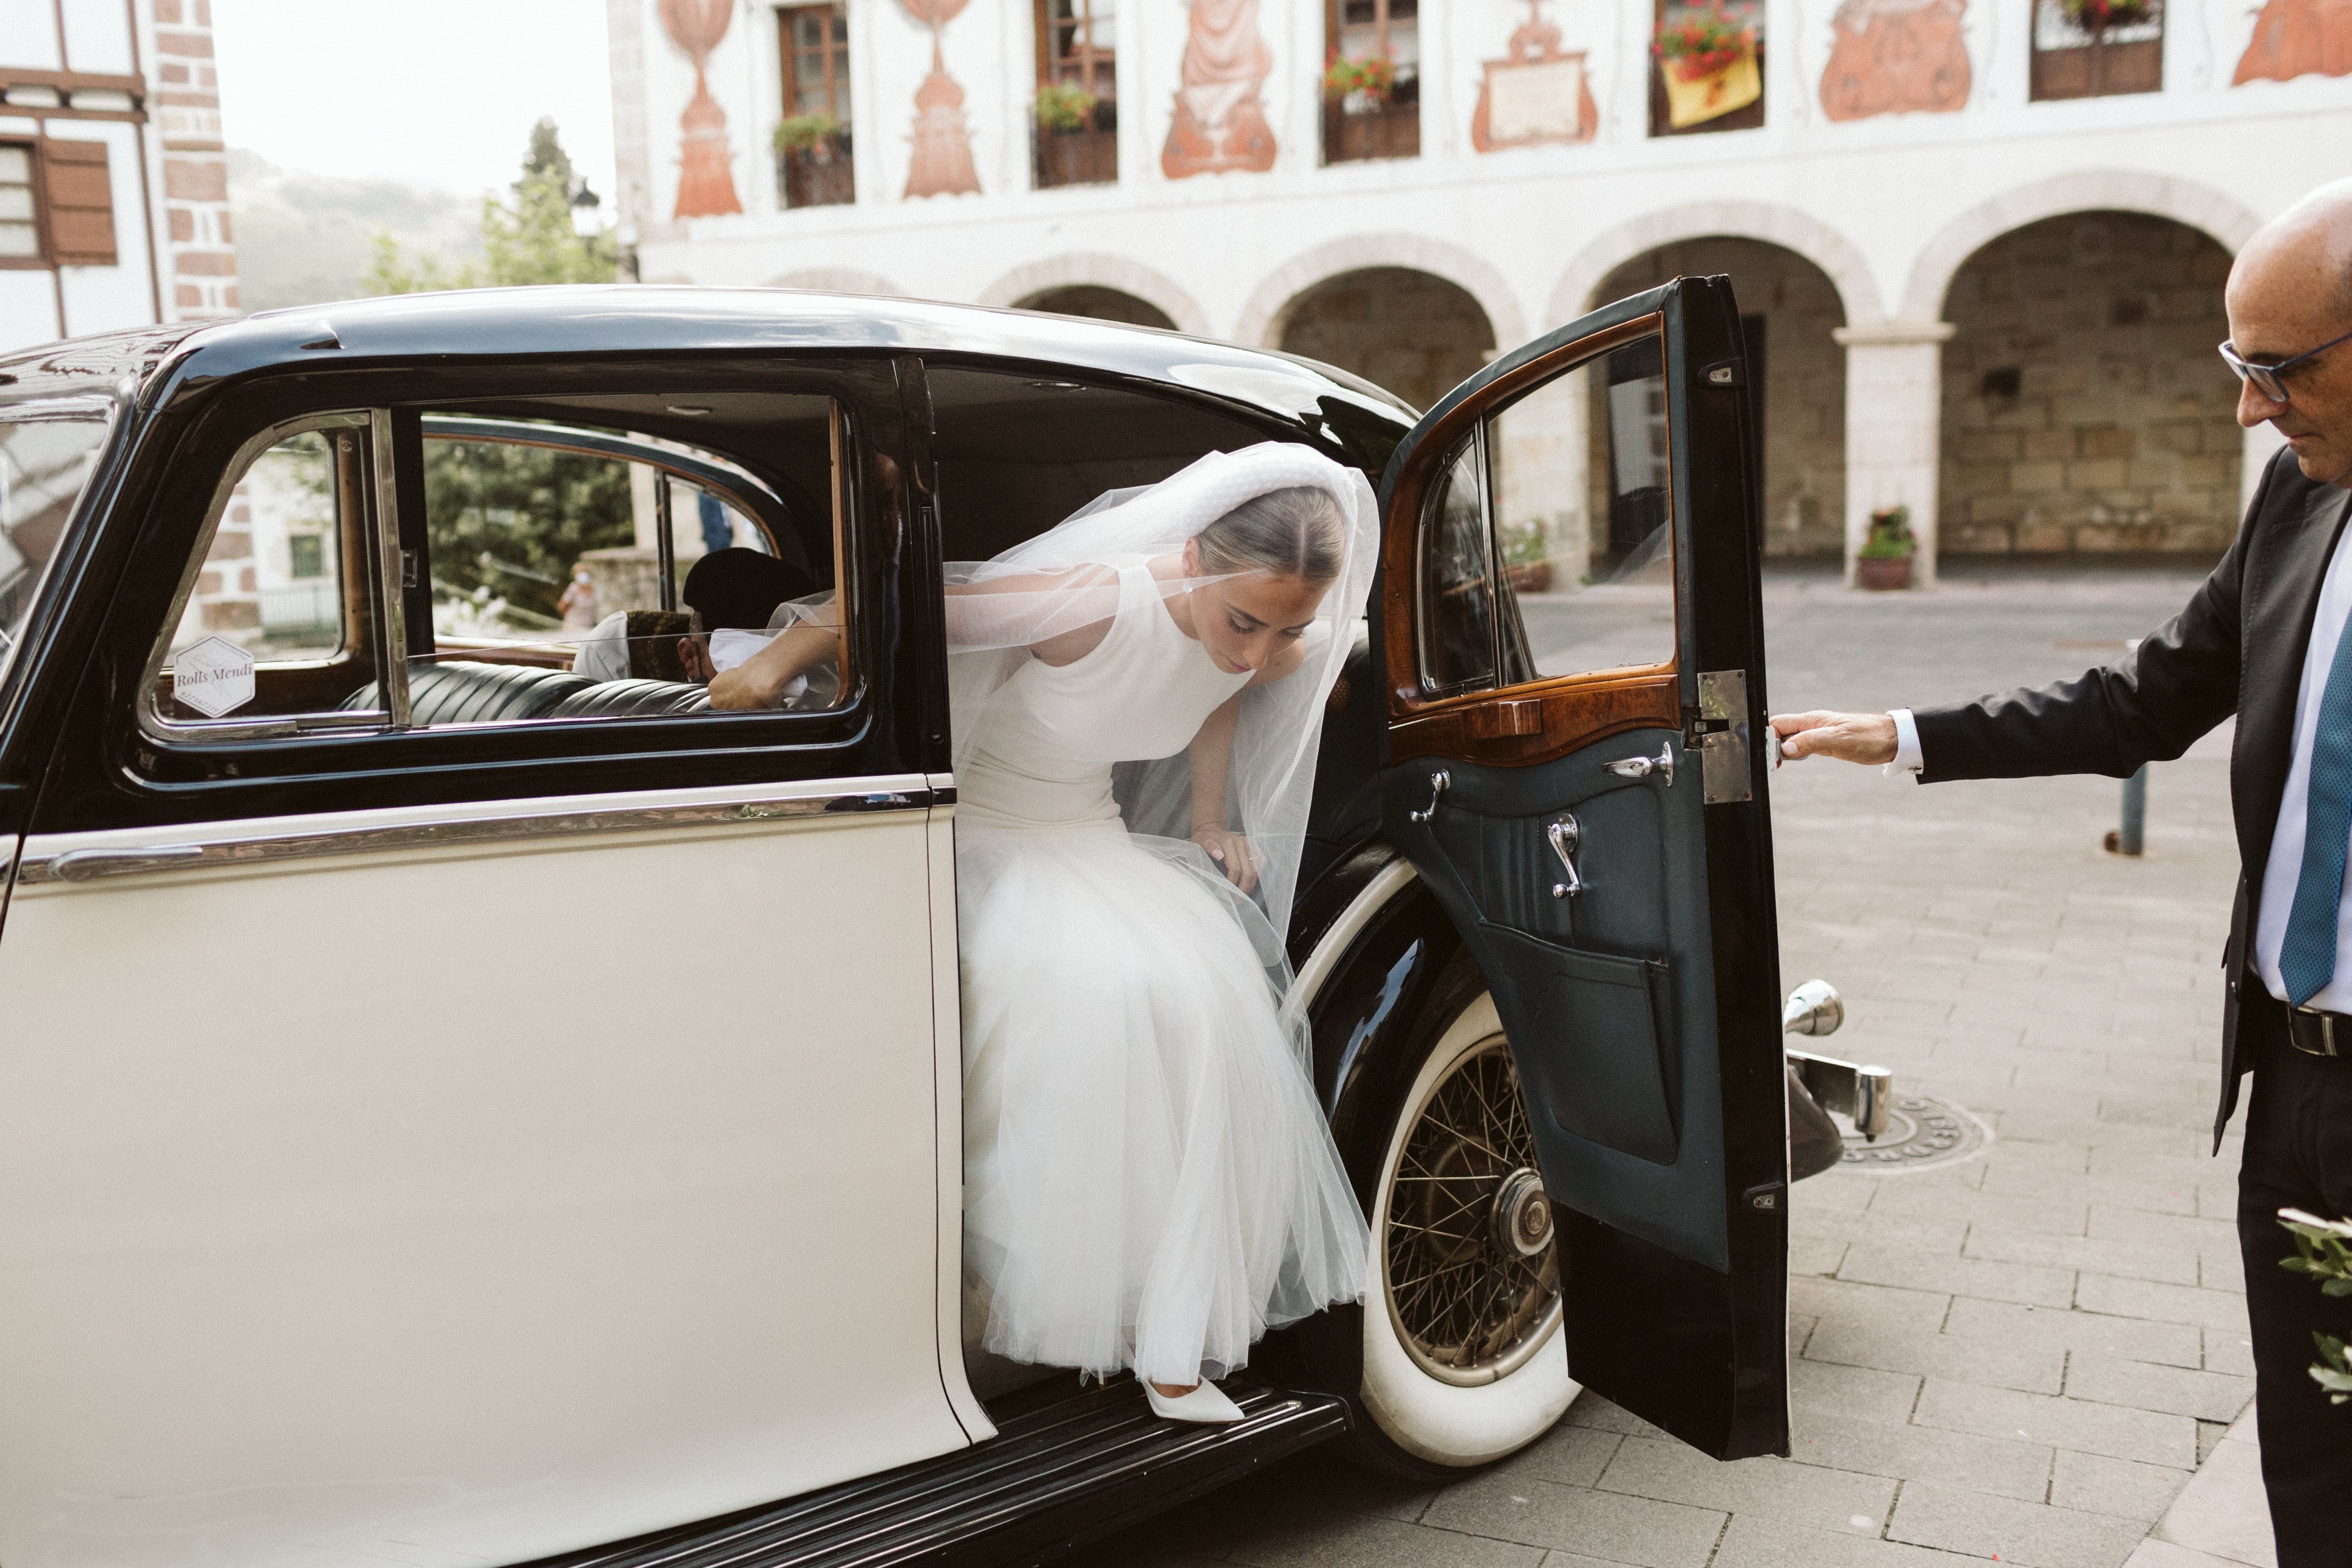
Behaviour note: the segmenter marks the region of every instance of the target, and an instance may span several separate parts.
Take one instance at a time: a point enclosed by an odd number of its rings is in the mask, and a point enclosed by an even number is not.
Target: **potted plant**
[[[2068,19],[2096,37],[2111,28],[2135,26],[2148,20],[2152,11],[2151,0],[2061,0],[2062,8]]]
[[[1912,563],[1917,543],[1908,526],[1908,506],[1897,505],[1873,511],[1866,538],[1857,552],[1856,582],[1861,588],[1876,591],[1907,589],[1911,584]]]
[[[1033,106],[1036,127],[1040,134],[1070,133],[1092,129],[1098,100],[1096,96],[1076,86],[1050,81],[1037,87]]]
[[[1541,593],[1550,590],[1553,570],[1541,521],[1531,519],[1517,524],[1504,525],[1500,530],[1507,581],[1517,592]]]
[[[848,129],[828,111],[819,110],[783,117],[774,128],[773,143],[777,154],[780,192],[786,208],[844,204],[855,199],[855,184]]]
[[[779,155],[801,153],[818,163],[829,161],[841,129],[838,121],[829,112],[820,110],[815,112],[784,117],[776,125],[773,135],[774,147]]]
[[[1396,68],[1387,51],[1359,58],[1342,57],[1335,48],[1328,58],[1322,82],[1326,97],[1338,102],[1346,113],[1372,113],[1389,102],[1396,88]]]
[[[1713,119],[1747,106],[1762,94],[1756,52],[1756,34],[1744,10],[1736,17],[1721,0],[1715,0],[1706,9],[1674,21],[1662,21],[1654,36],[1652,53],[1659,62],[1664,79],[1671,126],[1678,129]]]

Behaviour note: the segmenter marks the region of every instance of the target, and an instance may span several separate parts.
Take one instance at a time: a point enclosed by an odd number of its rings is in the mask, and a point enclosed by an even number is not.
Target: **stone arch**
[[[1376,267],[1346,271],[1319,280],[1285,304],[1272,327],[1272,346],[1332,365],[1371,382],[1416,407],[1426,408],[1494,357],[1496,344],[1493,324],[1473,293],[1446,278],[1415,268]]]
[[[1026,264],[1000,277],[979,295],[978,303],[999,308],[1013,308],[1020,302],[1057,289],[1077,288],[1104,288],[1140,300],[1165,316],[1180,331],[1204,336],[1211,332],[1206,314],[1188,292],[1167,276],[1141,263],[1103,253],[1072,253]]]
[[[1968,253],[1930,301],[1952,332],[1940,355],[1939,491],[1942,549],[1948,553],[2167,552],[2210,562],[2226,548],[2237,524],[2244,438],[2235,420],[2238,383],[2212,349],[2229,331],[2221,297],[2232,254],[2210,227],[2146,209],[2071,209],[2008,228]]]
[[[1454,285],[1476,302],[1491,329],[1496,347],[1514,347],[1528,337],[1524,312],[1502,274],[1485,259],[1443,241],[1412,234],[1375,234],[1341,238],[1312,248],[1281,266],[1260,284],[1242,310],[1233,340],[1246,345],[1275,346],[1280,342],[1289,312],[1318,285],[1345,274],[1379,268],[1394,268],[1428,274]]]
[[[1136,295],[1094,284],[1062,285],[1016,300],[1013,308],[1174,331],[1174,320],[1156,306]]]
[[[1679,206],[1629,221],[1592,240],[1574,258],[1556,286],[1547,307],[1546,330],[1565,325],[1602,301],[1595,298],[1608,277],[1643,256],[1679,243],[1716,237],[1761,241],[1806,258],[1828,278],[1836,289],[1848,325],[1876,322],[1885,315],[1878,285],[1862,251],[1843,234],[1799,209],[1769,204],[1740,202],[1710,202]]]
[[[2233,198],[2189,179],[2127,171],[2077,171],[2031,183],[1968,210],[1948,223],[1916,258],[1901,300],[1903,320],[1928,322],[1939,321],[1952,280],[1973,255],[2006,234],[2042,220],[2080,212],[2120,211],[2167,218],[2208,235],[2232,256],[2261,224],[2261,217]]]
[[[907,291],[893,282],[876,274],[855,268],[818,268],[782,274],[768,280],[767,287],[891,298],[908,298]]]

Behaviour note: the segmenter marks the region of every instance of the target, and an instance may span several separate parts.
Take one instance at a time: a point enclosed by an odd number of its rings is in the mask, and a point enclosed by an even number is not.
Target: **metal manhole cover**
[[[1842,1116],[1836,1119],[1845,1130],[1841,1164],[1843,1168],[1896,1173],[1957,1163],[1980,1151],[1990,1136],[1983,1123],[1960,1106],[1933,1097],[1907,1096],[1895,1100],[1887,1131],[1874,1142],[1865,1142]]]

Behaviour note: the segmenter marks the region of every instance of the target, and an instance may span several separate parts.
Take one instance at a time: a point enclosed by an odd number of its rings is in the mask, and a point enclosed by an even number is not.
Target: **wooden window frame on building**
[[[2083,31],[2065,19],[2058,0],[2033,0],[2029,27],[2030,67],[2029,100],[2046,101],[2162,91],[2166,19],[2164,0],[2150,0],[2148,18],[2111,31],[2130,35],[2120,39],[2109,37],[2110,29],[2091,30],[2084,42],[2044,47],[2044,29]]]
[[[27,155],[28,183],[32,197],[35,250],[31,256],[0,256],[0,269],[51,271],[54,266],[47,199],[45,168],[41,152],[42,141],[39,137],[10,136],[0,138],[0,147],[24,150]]]
[[[1088,124],[1070,129],[1046,129],[1032,112],[1033,177],[1036,188],[1116,183],[1118,179],[1117,89],[1117,48],[1098,49],[1092,41],[1097,19],[1116,21],[1112,4],[1097,4],[1097,0],[1032,0],[1036,82],[1041,89],[1049,85],[1076,87],[1097,100]],[[1060,36],[1066,31],[1076,47],[1066,52],[1060,47]],[[1066,4],[1073,14],[1066,19],[1055,16],[1056,4]]]
[[[1648,135],[1653,138],[1705,134],[1761,128],[1765,124],[1769,95],[1769,40],[1765,29],[1765,5],[1759,2],[1748,7],[1748,16],[1756,29],[1756,68],[1761,90],[1754,102],[1709,120],[1681,127],[1671,125],[1666,86],[1667,62],[1652,52],[1648,61]],[[1664,24],[1669,4],[1683,4],[1685,0],[1652,0],[1654,40]]]
[[[846,26],[846,6],[843,0],[820,0],[816,3],[776,7],[780,73],[780,96],[785,118],[801,114],[800,50],[795,23],[803,16],[819,16],[825,21],[824,36],[814,54],[823,65],[820,88],[826,110],[840,127],[831,138],[813,147],[777,153],[778,200],[786,208],[852,204],[856,200],[854,152],[848,102],[851,95],[850,45]]]
[[[1410,78],[1399,75],[1391,99],[1374,107],[1349,111],[1344,100],[1318,89],[1321,106],[1321,153],[1324,165],[1421,155],[1418,58]],[[1419,0],[1367,0],[1372,8],[1377,50],[1393,60],[1392,28],[1410,25],[1418,35]],[[1326,60],[1338,60],[1344,29],[1350,25],[1344,16],[1349,0],[1324,0]],[[1411,6],[1412,15],[1402,18],[1392,14],[1400,4]]]

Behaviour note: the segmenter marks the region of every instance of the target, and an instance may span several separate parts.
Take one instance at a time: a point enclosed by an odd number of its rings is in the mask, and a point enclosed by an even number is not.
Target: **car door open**
[[[1787,1138],[1769,827],[1763,769],[1748,741],[1765,732],[1757,498],[1740,324],[1727,279],[1682,279],[1600,310],[1497,361],[1444,398],[1399,447],[1381,485],[1387,533],[1376,632],[1389,680],[1382,794],[1385,824],[1457,924],[1491,989],[1528,1100],[1543,1179],[1556,1209],[1570,1372],[1586,1384],[1718,1458],[1787,1452]]]

